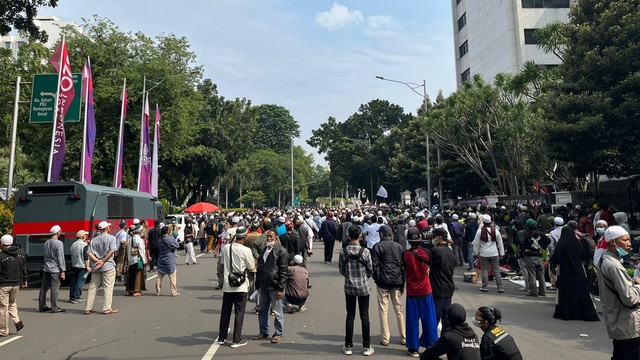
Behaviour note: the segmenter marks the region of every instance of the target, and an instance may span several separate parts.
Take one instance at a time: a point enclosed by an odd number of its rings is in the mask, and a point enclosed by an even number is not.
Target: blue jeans
[[[69,300],[78,300],[81,298],[82,288],[85,282],[84,276],[86,272],[86,268],[82,268],[72,267],[72,275],[70,283]]]
[[[437,329],[436,314],[432,295],[430,294],[424,297],[416,297],[406,296],[406,343],[408,350],[413,350],[418,351],[420,347],[428,347],[435,343],[438,339]],[[422,335],[420,335],[420,323],[422,326]]]
[[[284,317],[283,314],[283,305],[282,300],[277,299],[277,290],[270,290],[260,289],[259,296],[259,323],[260,333],[266,335],[270,335],[269,319],[271,306],[275,316],[274,326],[275,328],[274,336],[282,336],[283,332]]]

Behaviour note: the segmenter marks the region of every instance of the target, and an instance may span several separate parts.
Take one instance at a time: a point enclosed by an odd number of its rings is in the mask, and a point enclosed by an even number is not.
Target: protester
[[[537,229],[537,222],[531,218],[526,221],[527,232],[525,232],[523,242],[518,244],[521,247],[524,258],[523,263],[526,269],[526,273],[528,278],[525,283],[529,292],[528,295],[533,297],[546,295],[546,284],[544,276],[544,271],[542,258],[543,252],[552,241],[543,233]]]
[[[466,311],[462,305],[455,303],[448,310],[449,328],[441,336],[436,343],[426,349],[420,356],[420,360],[440,360],[441,356],[446,354],[448,360],[481,360],[480,349],[480,343],[477,336],[474,331],[466,322]]]
[[[126,291],[129,296],[141,296],[142,292],[145,288],[145,269],[147,261],[146,258],[146,247],[141,235],[143,229],[141,225],[134,225],[132,229],[133,236],[127,247],[127,253],[129,266],[128,269],[128,276],[126,286]]]
[[[631,247],[630,236],[626,230],[619,226],[609,226],[605,232],[604,236],[607,242],[607,250],[599,261],[599,286],[602,310],[608,336],[612,339],[613,349],[612,360],[640,359],[640,286],[640,280],[636,279],[632,280],[622,264],[622,256],[626,256]]]
[[[489,267],[493,270],[498,292],[503,294],[504,290],[502,286],[502,279],[499,267],[499,261],[504,255],[504,251],[501,234],[499,230],[492,221],[491,216],[487,214],[482,215],[483,226],[479,228],[475,235],[473,242],[474,249],[474,253],[480,257],[482,269],[482,286],[479,290],[483,292],[488,292],[488,285]]]
[[[319,235],[324,243],[324,260],[325,264],[329,264],[332,262],[333,252],[335,241],[340,238],[340,234],[335,221],[333,218],[335,213],[329,211],[327,219],[322,222],[320,226]]]
[[[92,277],[89,286],[86,305],[84,313],[88,315],[94,312],[93,307],[96,294],[99,287],[102,287],[104,293],[103,314],[108,315],[118,313],[118,310],[112,308],[113,290],[116,276],[115,263],[113,257],[114,253],[117,251],[115,237],[110,234],[111,224],[106,221],[101,221],[97,227],[100,234],[93,238],[89,244],[89,249],[88,254],[91,261],[92,269]]]
[[[88,233],[83,230],[79,230],[76,235],[76,240],[72,245],[70,251],[71,255],[72,273],[69,292],[69,303],[76,304],[81,301],[85,301],[86,300],[81,298],[83,286],[87,277],[86,274],[92,270],[89,264],[88,246]]]
[[[225,344],[230,321],[232,308],[236,309],[235,310],[233,341],[230,348],[236,348],[246,345],[247,341],[242,340],[242,330],[249,286],[247,274],[255,269],[255,262],[251,251],[248,247],[244,246],[244,242],[247,232],[246,227],[241,226],[237,228],[235,235],[235,240],[222,248],[220,254],[220,258],[224,268],[224,277],[222,307],[220,318],[218,341],[219,344]],[[243,274],[244,278],[240,284],[232,284],[229,280],[231,273]]]
[[[169,276],[170,284],[171,296],[175,297],[181,295],[177,291],[176,260],[176,252],[179,247],[178,241],[173,236],[169,235],[169,228],[166,226],[161,229],[161,234],[162,236],[158,244],[158,251],[159,255],[157,264],[158,268],[158,276],[156,279],[156,294],[157,296],[161,295],[161,287],[163,276]]]
[[[185,264],[188,265],[192,264],[197,265],[198,264],[194,248],[194,243],[195,239],[194,228],[191,222],[187,222],[185,226],[184,233],[184,246],[186,255],[185,260]]]
[[[437,228],[431,234],[435,246],[431,250],[431,262],[429,276],[431,284],[437,324],[442,320],[442,329],[441,334],[444,334],[449,326],[447,314],[451,305],[451,301],[456,287],[453,279],[455,268],[455,256],[453,252],[447,245],[447,232],[442,228]]]
[[[497,308],[479,307],[476,312],[473,324],[482,330],[483,334],[480,346],[481,360],[524,360],[512,336],[496,324],[502,320],[502,314]]]
[[[286,286],[283,301],[286,308],[285,312],[291,314],[294,312],[294,304],[299,312],[303,312],[307,310],[305,306],[307,300],[309,296],[309,274],[307,270],[304,266],[304,259],[302,255],[299,254],[294,256],[293,264],[288,267],[287,285]]]
[[[355,225],[349,228],[348,235],[351,243],[340,252],[339,261],[339,268],[340,274],[345,278],[344,289],[347,314],[345,328],[345,344],[341,351],[346,355],[351,355],[353,351],[353,339],[354,323],[356,311],[356,302],[358,305],[362,326],[363,346],[363,355],[368,356],[374,354],[374,349],[370,343],[369,301],[370,289],[367,281],[373,274],[371,254],[367,248],[360,245],[361,229]]]
[[[157,261],[159,256],[158,251],[158,244],[162,236],[161,231],[161,220],[156,220],[153,228],[149,231],[148,238],[148,250],[150,255],[149,266],[149,271],[151,272],[157,269]]]
[[[63,243],[59,238],[62,234],[61,226],[55,225],[50,230],[51,238],[44,242],[44,256],[43,277],[39,295],[39,312],[51,311],[53,313],[58,313],[65,312],[65,309],[59,308],[57,303],[59,290],[61,282],[65,280],[66,263],[64,255],[64,247]],[[46,307],[46,295],[49,290],[50,294],[51,307]]]
[[[18,247],[13,245],[14,240],[11,235],[5,234],[0,239],[0,336],[9,336],[9,318],[13,323],[17,332],[23,329],[24,325],[19,316],[17,303],[17,299],[20,287],[27,287],[27,283],[28,275],[26,265],[26,256],[23,250]]]

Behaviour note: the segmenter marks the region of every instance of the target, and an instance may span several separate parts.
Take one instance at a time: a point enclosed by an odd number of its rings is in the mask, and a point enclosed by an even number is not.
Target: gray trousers
[[[527,278],[528,276],[527,284],[529,291],[530,295],[537,295],[544,296],[546,292],[544,291],[546,290],[544,274],[543,262],[541,257],[533,256],[527,256],[524,260],[525,266],[527,270]],[[536,290],[536,280],[538,280],[538,285]]]
[[[60,273],[50,273],[43,270],[43,277],[41,287],[39,293],[39,310],[46,308],[46,299],[47,291],[51,290],[50,291],[51,309],[56,310],[59,308],[57,303],[59,290],[61,282],[60,277]]]
[[[482,275],[482,287],[486,289],[488,285],[488,281],[489,265],[493,270],[495,277],[496,284],[498,289],[502,289],[502,281],[499,266],[499,256],[489,257],[481,257]]]

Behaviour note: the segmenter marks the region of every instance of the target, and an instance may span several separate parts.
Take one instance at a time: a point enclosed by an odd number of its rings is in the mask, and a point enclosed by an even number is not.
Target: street
[[[223,357],[227,359],[244,359],[255,357],[262,359],[302,358],[307,359],[331,359],[342,356],[341,349],[344,339],[344,323],[345,319],[343,281],[338,272],[337,261],[340,247],[336,246],[332,265],[322,263],[322,243],[314,243],[314,255],[308,260],[312,287],[307,311],[303,313],[285,314],[283,342],[276,345],[263,341],[250,340],[259,333],[257,317],[253,311],[255,304],[248,301],[242,338],[248,340],[248,345],[236,349],[216,345],[222,292],[213,289],[217,284],[215,272],[216,260],[211,254],[199,256],[199,265],[185,266],[183,251],[178,259],[178,290],[182,296],[170,297],[168,278],[164,279],[162,296],[154,295],[155,273],[149,273],[145,295],[137,298],[124,296],[124,287],[118,284],[114,292],[113,307],[121,312],[113,315],[101,315],[103,295],[96,296],[95,314],[83,315],[84,303],[75,305],[67,303],[68,287],[60,290],[60,306],[66,309],[66,314],[37,313],[38,288],[21,289],[18,299],[19,313],[26,327],[17,335],[12,324],[10,336],[0,339],[0,351],[3,359],[207,359]],[[478,285],[462,282],[463,266],[456,269],[456,283],[459,289],[452,299],[466,308],[468,322],[478,306],[498,307],[503,313],[503,326],[515,339],[525,359],[589,359],[600,360],[609,358],[612,346],[607,336],[603,322],[561,321],[552,318],[555,294],[549,292],[546,298],[530,298],[518,291],[519,285],[505,280],[505,294],[498,294],[494,284],[489,286],[489,293],[479,293]],[[396,358],[408,357],[405,347],[399,344],[395,319],[390,315],[391,344],[385,348],[379,344],[379,324],[374,282],[370,280],[373,292],[370,304],[371,336],[376,358]],[[361,356],[362,351],[359,320],[356,316],[354,339],[354,356]],[[82,292],[85,298],[88,284]]]

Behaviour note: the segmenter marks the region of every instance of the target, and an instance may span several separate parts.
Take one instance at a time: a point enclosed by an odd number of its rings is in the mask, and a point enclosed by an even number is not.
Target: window
[[[524,29],[524,32],[525,44],[531,45],[535,45],[539,43],[537,38],[536,35],[536,31],[539,29]]]
[[[462,83],[467,82],[470,80],[470,67],[461,74],[461,79]]]
[[[459,57],[462,58],[468,51],[468,41],[465,41],[459,48]]]
[[[4,48],[7,49],[11,49],[11,47],[12,43],[9,41],[5,42],[4,43]]]
[[[522,7],[525,8],[570,8],[570,0],[522,0]]]
[[[108,211],[107,218],[133,218],[134,211],[133,210],[133,198],[117,195],[108,195]]]
[[[458,31],[465,27],[466,23],[466,13],[464,13],[458,20]]]

